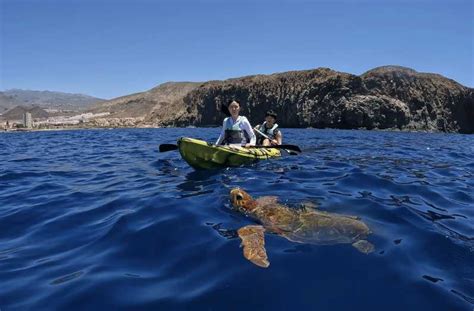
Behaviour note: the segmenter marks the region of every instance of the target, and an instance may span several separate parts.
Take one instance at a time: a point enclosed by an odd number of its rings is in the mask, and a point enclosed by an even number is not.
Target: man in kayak
[[[252,146],[256,144],[256,137],[248,120],[245,116],[239,116],[240,108],[240,102],[234,100],[229,103],[228,108],[230,115],[231,116],[224,119],[222,128],[221,133],[215,145],[238,144],[247,147]]]
[[[278,125],[276,122],[277,118],[277,114],[272,110],[266,111],[265,120],[262,124],[256,126],[254,129],[257,135],[257,144],[266,146],[275,145],[282,145],[282,134],[278,127]]]

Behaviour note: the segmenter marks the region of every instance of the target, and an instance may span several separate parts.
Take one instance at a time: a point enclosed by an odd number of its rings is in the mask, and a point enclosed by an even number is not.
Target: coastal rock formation
[[[109,111],[112,117],[144,117],[143,123],[165,126],[219,126],[222,122],[221,106],[234,98],[242,103],[241,115],[246,115],[252,124],[261,122],[267,109],[274,109],[278,114],[280,127],[344,128],[415,130],[474,133],[474,90],[437,74],[419,73],[411,69],[397,66],[386,66],[373,69],[359,76],[335,71],[327,68],[301,71],[294,71],[269,75],[257,75],[219,81],[211,81],[203,83],[166,83],[146,92],[123,97],[99,104],[95,111]]]
[[[388,66],[386,67],[380,67],[367,72],[361,76],[369,93],[375,95],[383,94],[399,100],[407,104],[410,112],[410,117],[404,127],[410,129],[421,129],[431,131],[442,131],[453,132],[474,133],[474,89],[465,87],[454,81],[437,74],[419,73],[411,69],[400,67]]]
[[[364,128],[368,129],[379,128],[395,128],[402,129],[404,125],[408,123],[410,116],[410,111],[408,105],[401,101],[384,95],[377,96],[371,95],[354,95],[349,99],[343,97],[338,101],[342,101],[341,113],[342,112],[341,128]]]

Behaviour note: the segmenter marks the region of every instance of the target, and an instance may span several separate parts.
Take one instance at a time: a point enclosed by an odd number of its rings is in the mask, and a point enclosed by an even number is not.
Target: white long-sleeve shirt
[[[216,143],[216,145],[220,145],[224,139],[225,137],[225,130],[229,128],[227,126],[229,121],[231,127],[233,125],[236,123],[239,123],[239,126],[242,131],[245,131],[250,139],[250,144],[255,146],[256,142],[256,137],[250,124],[248,120],[245,116],[239,116],[236,121],[232,117],[228,117],[224,119],[222,129],[219,137]],[[241,144],[243,145],[247,143],[246,138],[245,140],[245,135],[241,135],[243,136]]]

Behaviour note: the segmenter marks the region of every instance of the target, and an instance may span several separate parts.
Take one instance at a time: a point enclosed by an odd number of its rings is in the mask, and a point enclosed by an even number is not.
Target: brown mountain
[[[114,117],[140,116],[145,118],[145,122],[168,126],[216,126],[221,124],[223,118],[220,107],[231,99],[238,99],[242,104],[241,114],[247,116],[253,125],[262,120],[267,109],[274,109],[279,115],[278,123],[283,127],[350,128],[419,130],[474,133],[474,90],[437,74],[419,73],[411,69],[397,66],[386,66],[373,69],[359,76],[323,68],[266,75],[257,75],[219,81],[211,81],[203,83],[166,83],[146,92],[123,97],[97,104],[96,111],[109,111]]]
[[[44,109],[68,110],[77,111],[81,111],[104,99],[102,99],[82,94],[76,94],[60,92],[50,91],[25,90],[19,89],[11,89],[3,92],[3,94],[16,104],[12,106],[20,105],[25,106],[38,106]],[[0,104],[2,102],[0,97]]]
[[[129,95],[98,103],[88,111],[96,113],[109,112],[109,117],[116,118],[141,117],[150,119],[158,118],[159,123],[161,119],[172,120],[178,115],[184,113],[185,106],[183,102],[184,96],[203,83],[189,82],[167,82],[145,92]]]
[[[20,104],[19,102],[15,100],[16,99],[8,95],[3,92],[0,92],[0,114],[1,114],[14,107]]]
[[[4,119],[5,120],[22,120],[24,112],[30,112],[32,116],[35,119],[46,118],[50,115],[44,110],[38,106],[17,106],[9,110],[0,117]]]

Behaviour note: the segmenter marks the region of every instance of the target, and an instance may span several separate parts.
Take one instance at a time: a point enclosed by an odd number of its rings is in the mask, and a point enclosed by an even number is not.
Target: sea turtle
[[[250,195],[240,188],[231,189],[230,196],[231,202],[234,208],[257,220],[262,225],[250,225],[240,228],[237,232],[242,241],[244,257],[260,267],[268,267],[269,263],[264,245],[264,231],[280,235],[293,242],[315,244],[326,244],[349,243],[362,252],[367,254],[374,250],[374,246],[365,239],[371,232],[366,224],[360,221],[358,217],[331,213],[316,210],[314,207],[306,205],[300,209],[290,208],[277,202],[277,197],[262,197],[254,200]]]

